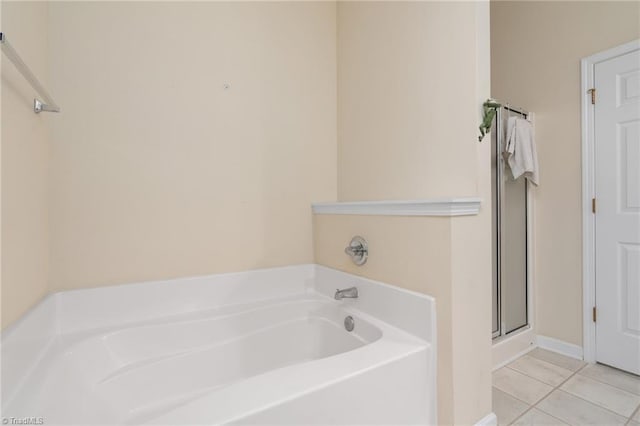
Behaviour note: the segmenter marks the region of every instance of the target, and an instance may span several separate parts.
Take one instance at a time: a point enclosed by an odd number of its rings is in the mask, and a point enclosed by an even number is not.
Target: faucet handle
[[[360,266],[366,263],[368,256],[368,245],[366,240],[362,237],[358,236],[354,236],[351,241],[349,245],[344,250],[346,254],[350,256],[352,260],[356,265]]]
[[[350,245],[344,249],[345,253],[352,257],[360,255],[364,250],[362,246],[358,246],[354,247]]]

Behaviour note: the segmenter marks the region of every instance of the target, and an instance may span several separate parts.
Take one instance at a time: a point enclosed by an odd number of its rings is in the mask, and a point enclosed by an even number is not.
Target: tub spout
[[[358,291],[356,287],[352,287],[350,288],[345,289],[339,290],[341,289],[336,289],[336,292],[334,297],[336,300],[340,300],[344,298],[358,298]]]

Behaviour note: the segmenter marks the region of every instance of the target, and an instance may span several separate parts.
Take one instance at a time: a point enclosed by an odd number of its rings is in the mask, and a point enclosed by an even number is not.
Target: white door
[[[597,317],[596,326],[596,361],[640,375],[640,51],[637,50],[596,64],[594,70],[596,94],[595,114],[595,194],[597,202],[595,220],[595,274]]]

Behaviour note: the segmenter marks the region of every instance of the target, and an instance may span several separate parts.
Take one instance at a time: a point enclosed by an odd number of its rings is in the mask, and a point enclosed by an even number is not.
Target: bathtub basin
[[[284,268],[57,293],[49,297],[2,335],[2,417],[7,418],[40,418],[47,424],[435,424],[434,311],[432,298],[313,265]],[[361,296],[354,300],[334,301],[330,296],[336,287],[357,286]],[[350,315],[356,326],[347,332],[343,322]]]

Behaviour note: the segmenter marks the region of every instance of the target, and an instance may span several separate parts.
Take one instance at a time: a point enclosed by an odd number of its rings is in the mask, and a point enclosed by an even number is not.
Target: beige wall
[[[2,111],[1,148],[2,152],[1,177],[1,221],[2,239],[1,274],[2,328],[14,321],[46,293],[48,282],[48,183],[47,178],[50,141],[48,135],[47,123],[50,117],[33,114],[33,100],[35,93],[9,60],[2,54],[2,86],[1,103]],[[36,75],[47,82],[47,4],[40,2],[13,2],[1,1],[0,6],[2,12],[1,27],[13,46]]]
[[[340,2],[338,6],[338,198],[344,201],[362,200],[409,199],[443,196],[479,195],[490,201],[490,169],[489,144],[477,144],[477,130],[480,103],[489,95],[489,42],[488,3],[402,2]],[[438,329],[438,424],[473,424],[491,411],[491,321],[490,204],[485,203],[479,216],[453,218],[315,215],[314,238],[317,263],[429,294],[436,298]],[[354,266],[342,250],[356,233],[369,240],[370,258],[364,267]]]
[[[492,96],[535,112],[537,145],[539,150],[540,186],[534,191],[536,200],[535,223],[536,228],[535,285],[537,333],[578,345],[582,343],[581,209],[580,59],[611,47],[640,38],[640,2],[544,2],[499,1],[491,3]]]
[[[334,2],[274,3],[55,2],[50,5],[50,42],[52,86],[64,111],[52,121],[51,176],[51,289],[55,290],[313,262],[311,202],[336,199],[336,14]]]
[[[477,190],[475,176],[467,171],[475,169],[474,139],[468,136],[477,132],[476,122],[462,118],[476,115],[477,105],[464,101],[475,96],[476,47],[473,38],[475,10],[471,2],[431,2],[370,2],[365,5],[357,2],[340,2],[338,6],[338,124],[341,141],[338,146],[338,194],[340,200],[400,199],[475,194]]]

